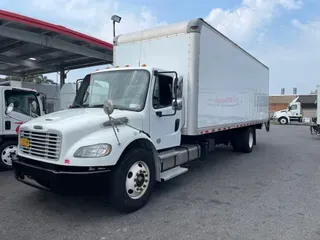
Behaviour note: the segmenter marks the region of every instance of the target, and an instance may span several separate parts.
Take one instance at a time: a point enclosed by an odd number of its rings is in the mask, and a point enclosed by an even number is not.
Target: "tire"
[[[152,153],[143,149],[137,148],[139,149],[131,149],[124,154],[120,159],[120,163],[116,167],[115,171],[112,173],[110,185],[111,203],[115,209],[121,212],[128,213],[133,212],[143,207],[148,201],[150,197],[155,184],[155,165],[153,159]]]
[[[233,148],[234,153],[235,152],[239,152],[240,150],[239,141],[239,137],[235,137],[235,138],[231,140],[231,144]]]
[[[282,118],[278,118],[280,119],[278,120],[281,125],[289,124],[288,123],[288,122],[287,118],[283,117],[280,117]]]
[[[0,146],[0,171],[7,171],[12,170],[12,158],[13,154],[16,154],[17,148],[17,141],[15,140],[4,140]]]
[[[255,132],[253,128],[247,128],[239,132],[238,132],[235,138],[234,138],[232,142],[233,150],[236,152],[251,153],[253,149],[255,140]]]

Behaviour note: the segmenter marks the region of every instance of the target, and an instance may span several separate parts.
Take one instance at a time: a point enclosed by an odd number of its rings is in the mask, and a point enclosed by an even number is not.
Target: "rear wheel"
[[[231,143],[234,151],[239,152],[248,153],[252,152],[255,140],[255,130],[252,128],[247,128],[237,133],[235,137],[232,141]]]
[[[0,171],[7,171],[12,169],[12,160],[14,155],[16,155],[17,149],[17,141],[13,140],[4,140],[4,141],[0,146]]]
[[[111,203],[118,211],[127,213],[135,211],[143,207],[148,201],[151,195],[155,182],[155,165],[153,160],[152,153],[143,149],[131,149],[122,156],[119,164],[116,168],[112,175],[110,185],[111,183]]]

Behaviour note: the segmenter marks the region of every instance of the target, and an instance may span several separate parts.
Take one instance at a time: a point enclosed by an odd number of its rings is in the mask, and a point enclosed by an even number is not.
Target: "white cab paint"
[[[0,108],[1,115],[0,122],[1,127],[0,128],[0,133],[2,136],[13,135],[17,135],[16,129],[23,123],[33,119],[28,113],[23,113],[18,111],[14,108],[12,112],[9,115],[9,116],[5,114],[6,108],[6,100],[5,98],[6,92],[10,92],[15,89],[24,91],[27,93],[32,93],[36,94],[37,93],[35,90],[17,87],[5,86],[0,86],[0,97],[1,101]],[[40,115],[44,115],[43,107],[42,102],[39,96],[35,96],[34,99],[38,100],[38,105],[40,109]],[[12,122],[11,123],[11,128],[6,130],[5,123],[8,121]],[[26,105],[31,103],[26,102],[24,98],[24,102],[19,102],[19,104],[24,105],[25,109],[27,107]]]
[[[21,131],[35,131],[34,126],[39,125],[43,128],[40,132],[49,132],[56,133],[62,137],[62,146],[60,152],[60,156],[57,161],[49,160],[40,157],[32,156],[35,160],[58,164],[61,165],[65,165],[65,160],[68,160],[68,165],[81,166],[107,166],[116,164],[123,150],[133,141],[140,138],[147,139],[146,135],[127,126],[118,126],[119,131],[118,136],[121,144],[119,145],[111,127],[103,127],[102,124],[109,121],[108,117],[104,112],[102,108],[79,108],[77,109],[69,109],[45,115],[26,123],[21,126]],[[107,143],[112,145],[112,151],[107,157],[95,158],[76,158],[72,156],[78,148],[84,146],[92,145],[99,143]],[[129,124],[143,130],[147,130],[143,125],[143,120],[144,118],[142,113],[127,111],[115,110],[112,116],[115,118],[127,117],[129,120]],[[23,157],[30,157],[30,155],[22,152],[21,145],[18,149],[18,154]]]

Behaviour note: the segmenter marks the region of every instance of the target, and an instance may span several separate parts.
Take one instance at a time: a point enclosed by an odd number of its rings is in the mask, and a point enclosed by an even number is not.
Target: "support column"
[[[60,66],[60,72],[59,70],[60,76],[60,84],[59,82],[60,86],[60,90],[62,87],[65,83],[66,75],[65,70],[63,66]]]

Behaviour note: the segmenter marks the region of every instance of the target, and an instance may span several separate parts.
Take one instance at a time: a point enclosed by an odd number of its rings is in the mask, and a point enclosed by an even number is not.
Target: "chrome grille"
[[[26,154],[42,158],[48,160],[57,160],[59,159],[61,144],[61,138],[58,134],[50,133],[45,133],[29,131],[21,130],[20,133],[20,139],[22,138],[26,138],[30,141],[30,145],[29,148],[23,147],[24,146],[19,146],[21,150],[24,154]]]

